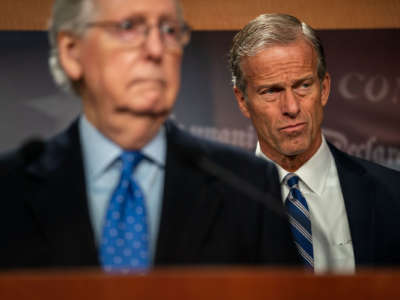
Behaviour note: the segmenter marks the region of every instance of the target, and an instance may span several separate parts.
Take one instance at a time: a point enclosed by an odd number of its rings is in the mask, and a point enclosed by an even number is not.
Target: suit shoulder
[[[76,122],[66,130],[45,141],[38,139],[31,139],[22,144],[20,147],[2,154],[0,154],[0,176],[14,174],[19,176],[23,173],[38,174],[45,170],[49,170],[56,167],[60,160],[60,153],[66,153],[72,147],[79,148],[79,139]],[[71,159],[71,155],[69,155],[67,159]]]
[[[175,145],[177,145],[184,151],[190,152],[194,156],[205,156],[217,161],[222,164],[227,166],[244,164],[249,167],[253,166],[256,167],[269,168],[273,167],[273,164],[257,157],[252,153],[241,148],[236,147],[196,136],[184,130],[178,128],[176,125],[169,121],[167,124],[167,134],[169,142],[171,142]]]
[[[276,167],[271,163],[257,157],[254,154],[239,148],[198,137],[176,127],[175,125],[168,122],[167,129],[167,138],[169,150],[179,154],[182,157],[186,157],[188,161],[192,161],[196,165],[203,169],[211,168],[222,168],[229,172],[245,180],[261,186],[266,184],[266,182],[274,183],[278,184],[278,177]]]
[[[396,170],[380,165],[376,163],[359,158],[354,158],[359,161],[359,163],[363,165],[369,175],[375,179],[376,181],[380,181],[384,183],[386,185],[390,185],[392,189],[395,186],[400,183],[400,172]]]
[[[23,160],[20,154],[20,150],[18,149],[13,149],[15,150],[10,150],[1,154],[0,155],[0,175],[1,177],[6,176],[12,171],[17,169],[21,167],[23,164]]]
[[[351,168],[360,172],[364,172],[377,181],[379,181],[391,183],[400,182],[400,172],[398,171],[367,160],[348,154],[330,145],[331,150],[337,163],[344,164],[349,168]]]

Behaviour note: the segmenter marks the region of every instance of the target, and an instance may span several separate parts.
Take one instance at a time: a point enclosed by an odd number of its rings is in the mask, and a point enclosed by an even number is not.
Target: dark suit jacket
[[[261,191],[270,193],[275,197],[267,200],[281,206],[279,183],[275,167],[241,151],[197,138],[183,132],[167,121],[167,153],[162,212],[154,265],[208,264],[263,264],[278,265],[295,264],[299,262],[297,252],[292,242],[287,220],[270,211],[266,206],[251,199],[235,187],[228,185],[202,168],[197,162],[201,158],[207,158],[250,182]],[[0,212],[0,268],[98,266],[98,254],[89,217],[82,158],[77,121],[68,130],[47,142],[42,146],[32,144],[20,150],[4,156],[0,160],[0,188],[2,195],[2,208]]]
[[[343,194],[348,217],[354,250],[356,266],[381,266],[400,265],[400,173],[396,171],[383,167],[374,163],[351,156],[339,150],[333,146],[329,145],[335,161]]]

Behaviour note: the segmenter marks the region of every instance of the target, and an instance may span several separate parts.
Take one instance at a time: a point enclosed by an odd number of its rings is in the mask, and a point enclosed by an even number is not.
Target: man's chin
[[[129,97],[129,102],[126,103],[126,107],[135,113],[142,115],[163,115],[170,112],[172,108],[173,102],[167,96],[164,92],[156,91],[148,91],[139,97],[135,96]]]
[[[306,143],[302,142],[297,142],[293,143],[289,144],[291,145],[287,145],[283,147],[282,146],[281,153],[288,157],[294,157],[302,154],[306,152],[308,148],[308,144],[307,146]]]

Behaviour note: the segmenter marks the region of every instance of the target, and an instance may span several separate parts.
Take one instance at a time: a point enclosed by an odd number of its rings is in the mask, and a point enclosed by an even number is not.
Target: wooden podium
[[[294,299],[298,300],[305,299],[350,299],[354,300],[379,299],[400,299],[400,271],[379,269],[359,271],[356,275],[316,275],[298,270],[288,269],[246,268],[173,268],[157,269],[146,274],[112,275],[95,270],[67,271],[17,272],[0,272],[0,300],[7,300],[33,300],[94,299],[98,300],[113,299],[145,299],[202,300],[225,299],[233,300],[262,299]]]

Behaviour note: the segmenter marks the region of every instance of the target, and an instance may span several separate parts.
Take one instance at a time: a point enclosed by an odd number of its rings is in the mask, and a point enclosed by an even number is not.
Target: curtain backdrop
[[[328,68],[332,78],[332,90],[325,113],[324,131],[327,139],[343,150],[366,159],[400,170],[400,30],[386,30],[321,30],[319,33],[325,46]],[[0,151],[11,149],[33,137],[46,138],[61,130],[80,113],[80,100],[59,90],[52,81],[47,66],[48,46],[46,32],[34,32],[2,31],[0,35],[0,102]],[[244,148],[250,151],[254,150],[257,138],[248,119],[242,116],[236,104],[232,90],[227,62],[227,54],[235,31],[195,31],[191,43],[186,49],[182,69],[182,87],[172,117],[179,124],[194,134]]]

